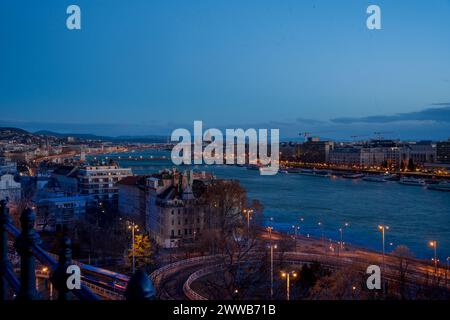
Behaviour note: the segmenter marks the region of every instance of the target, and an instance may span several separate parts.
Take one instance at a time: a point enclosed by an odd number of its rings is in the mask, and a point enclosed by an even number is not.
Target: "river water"
[[[407,245],[418,258],[431,258],[434,253],[428,245],[430,240],[436,240],[438,244],[438,254],[440,261],[445,262],[445,258],[450,255],[450,193],[428,190],[422,187],[400,185],[396,182],[378,183],[336,178],[313,177],[294,174],[279,174],[275,176],[261,176],[258,171],[235,166],[196,166],[196,170],[213,172],[217,177],[238,179],[247,190],[249,198],[260,200],[264,206],[265,223],[279,230],[293,232],[292,225],[300,225],[300,233],[318,237],[324,234],[327,239],[340,240],[339,228],[348,223],[343,232],[343,241],[381,251],[382,243],[381,234],[376,227],[380,224],[388,225],[389,229],[386,233],[386,252],[392,251],[399,244]],[[170,160],[150,161],[139,161],[119,160],[120,166],[131,167],[135,174],[156,173],[159,169],[172,167]],[[129,156],[170,156],[168,152],[146,151],[138,153],[120,154],[122,158]],[[322,222],[321,228],[317,222]]]

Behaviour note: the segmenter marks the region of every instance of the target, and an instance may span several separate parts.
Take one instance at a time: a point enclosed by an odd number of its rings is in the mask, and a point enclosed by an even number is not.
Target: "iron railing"
[[[13,291],[17,300],[36,300],[40,298],[36,285],[36,261],[48,267],[50,280],[53,286],[58,292],[58,300],[69,300],[71,292],[78,300],[100,300],[100,296],[108,296],[114,299],[121,299],[120,295],[112,290],[102,288],[101,294],[97,295],[91,289],[98,290],[94,283],[82,282],[80,289],[69,290],[66,283],[69,276],[66,272],[68,266],[74,264],[92,272],[93,270],[102,276],[109,275],[128,282],[124,296],[130,300],[150,300],[156,298],[156,293],[149,277],[140,270],[130,279],[126,276],[77,262],[72,260],[71,240],[65,236],[62,240],[62,245],[57,260],[55,255],[46,252],[41,246],[41,240],[34,227],[36,216],[32,209],[28,208],[23,211],[20,217],[21,230],[17,229],[12,223],[6,201],[2,200],[0,204],[0,301],[10,299],[9,290]],[[16,274],[8,258],[8,241],[10,236],[13,241],[14,247],[20,258],[19,278]],[[106,295],[104,291],[108,291]]]

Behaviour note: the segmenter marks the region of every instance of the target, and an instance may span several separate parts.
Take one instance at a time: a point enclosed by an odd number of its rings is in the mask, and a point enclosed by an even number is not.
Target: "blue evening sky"
[[[167,134],[175,127],[192,125],[193,120],[203,120],[208,127],[279,127],[282,135],[293,137],[299,131],[310,131],[323,136],[343,139],[355,134],[368,135],[381,130],[392,137],[445,139],[450,136],[450,0],[412,0],[381,1],[345,0],[238,0],[155,1],[143,0],[74,0],[68,1],[0,0],[0,125],[16,125],[30,130],[47,129],[63,132],[78,132],[114,135],[133,134]],[[369,4],[378,4],[382,11],[382,31],[371,31],[366,28],[366,9]],[[82,15],[82,31],[66,30],[66,7],[71,4],[80,5]]]

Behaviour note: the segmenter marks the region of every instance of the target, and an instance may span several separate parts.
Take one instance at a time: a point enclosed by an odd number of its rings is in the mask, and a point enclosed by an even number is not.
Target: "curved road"
[[[299,239],[300,244],[314,245],[311,248],[299,245],[304,250],[299,250],[295,252],[286,252],[284,257],[285,261],[294,264],[301,264],[307,262],[319,261],[327,265],[339,267],[356,263],[367,265],[376,264],[382,267],[382,254],[375,252],[352,248],[347,251],[342,252],[339,256],[335,253],[330,252],[326,253],[320,240],[312,239]],[[174,264],[166,266],[164,272],[162,272],[158,278],[157,290],[161,299],[178,300],[186,300],[187,298],[183,291],[183,286],[191,274],[210,265],[217,264],[218,259],[211,259],[214,257],[205,257],[206,262],[202,260],[190,261],[190,259],[178,262]],[[428,285],[435,275],[435,271],[433,266],[422,260],[410,259],[408,269],[407,280],[413,284],[420,283]],[[386,278],[391,279],[395,279],[398,271],[399,262],[398,258],[387,254],[385,257]],[[438,273],[442,282],[441,285],[445,286],[445,278],[446,270],[443,268],[439,268]],[[308,249],[306,253],[304,249]]]

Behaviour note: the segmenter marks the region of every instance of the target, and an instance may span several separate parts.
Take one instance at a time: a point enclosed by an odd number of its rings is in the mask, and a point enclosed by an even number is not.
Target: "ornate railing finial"
[[[3,301],[7,299],[7,295],[8,291],[7,290],[6,271],[9,264],[8,259],[8,237],[7,232],[5,226],[6,224],[11,223],[11,219],[9,215],[9,210],[7,206],[7,201],[1,199],[0,204],[0,301]]]
[[[142,300],[156,300],[156,291],[151,280],[146,272],[142,270],[138,270],[131,278],[128,283],[125,294],[126,300],[133,300],[137,301]]]
[[[66,272],[67,268],[72,262],[72,248],[71,250],[72,245],[71,240],[67,237],[62,237],[62,245],[59,254],[58,266],[54,271],[51,277],[52,283],[58,291],[58,300],[68,300],[68,293],[69,291],[66,283],[68,278],[68,274]]]
[[[39,299],[39,296],[36,287],[36,283],[35,266],[36,268],[35,258],[32,252],[33,247],[42,243],[39,236],[34,228],[36,217],[34,212],[31,208],[27,208],[21,213],[20,222],[22,230],[15,243],[15,247],[20,256],[21,261],[20,278],[20,291],[16,299],[29,300]]]

